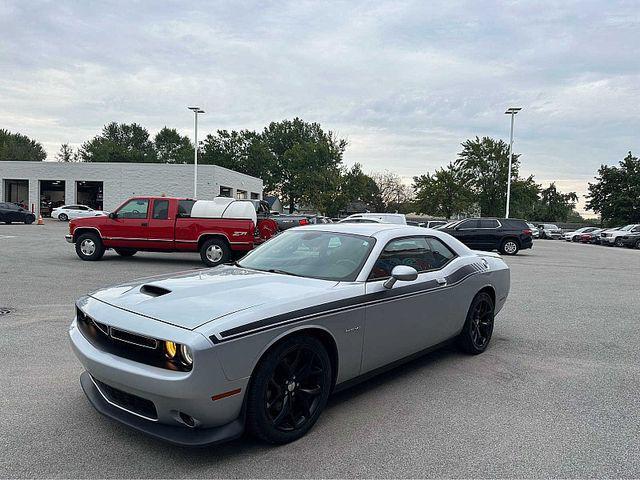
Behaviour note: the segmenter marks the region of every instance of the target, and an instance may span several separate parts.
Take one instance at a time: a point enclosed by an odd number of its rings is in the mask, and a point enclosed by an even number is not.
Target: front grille
[[[193,367],[177,362],[170,361],[165,355],[162,342],[152,338],[115,328],[95,320],[76,307],[76,315],[78,328],[85,338],[97,348],[120,357],[157,367],[175,371],[190,371]]]
[[[104,397],[110,402],[126,410],[151,420],[157,420],[157,413],[156,408],[153,402],[138,396],[122,391],[93,378],[93,380]]]

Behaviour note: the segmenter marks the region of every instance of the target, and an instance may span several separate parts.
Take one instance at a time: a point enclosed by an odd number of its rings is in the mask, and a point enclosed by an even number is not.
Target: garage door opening
[[[76,181],[76,203],[88,206],[96,210],[103,210],[103,182],[99,181]]]
[[[19,204],[25,208],[30,209],[29,202],[29,180],[5,179],[3,187],[4,197],[3,201],[13,203]]]
[[[52,209],[61,206],[65,204],[65,180],[40,180],[40,215],[50,218]]]

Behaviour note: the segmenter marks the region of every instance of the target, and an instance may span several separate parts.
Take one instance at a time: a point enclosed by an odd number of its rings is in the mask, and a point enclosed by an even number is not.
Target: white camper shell
[[[254,204],[247,200],[238,200],[226,197],[217,197],[213,200],[199,200],[194,203],[191,213],[191,218],[216,218],[239,219],[249,219],[253,221],[254,225],[257,225],[257,216]]]

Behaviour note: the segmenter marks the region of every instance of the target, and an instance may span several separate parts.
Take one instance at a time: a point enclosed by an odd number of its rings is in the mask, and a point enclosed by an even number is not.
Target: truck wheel
[[[209,267],[214,267],[228,261],[230,257],[230,250],[225,241],[217,238],[212,238],[205,241],[202,245],[200,251],[200,255],[203,263]]]
[[[130,257],[136,254],[138,250],[133,249],[123,248],[114,248],[115,252],[119,255],[123,257]]]
[[[519,250],[519,244],[515,239],[509,238],[504,240],[500,246],[499,250],[501,254],[508,255],[516,255]]]
[[[101,259],[104,253],[105,249],[99,236],[93,233],[86,233],[79,236],[75,243],[76,252],[79,258],[86,261],[96,261]]]

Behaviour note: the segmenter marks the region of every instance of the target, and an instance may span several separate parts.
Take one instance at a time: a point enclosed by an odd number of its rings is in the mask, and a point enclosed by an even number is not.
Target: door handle
[[[148,226],[148,223],[144,222],[145,223],[141,223],[141,226],[146,227]]]
[[[437,278],[436,280],[439,286],[445,286],[447,284],[447,280],[444,278]]]

